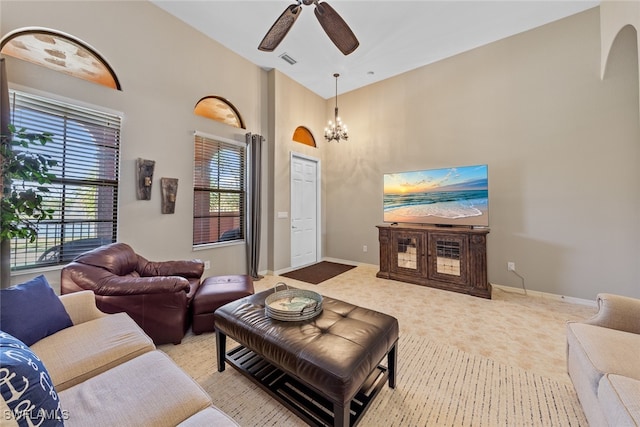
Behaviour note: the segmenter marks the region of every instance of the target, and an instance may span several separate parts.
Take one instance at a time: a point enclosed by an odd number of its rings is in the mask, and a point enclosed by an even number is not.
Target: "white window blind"
[[[245,232],[246,180],[246,149],[245,145],[232,142],[228,142],[196,134],[194,152],[194,197],[193,220],[193,246],[232,241],[244,240]]]
[[[31,144],[28,150],[48,155],[59,163],[49,171],[57,176],[49,186],[50,192],[42,193],[48,207],[54,209],[54,218],[40,223],[37,239],[34,243],[22,238],[12,240],[12,269],[22,269],[67,263],[79,254],[104,244],[114,242],[117,234],[117,211],[121,117],[116,115],[69,104],[46,98],[16,91],[10,91],[11,107],[11,121],[17,129],[25,128],[27,132],[38,133],[47,132],[53,134],[53,140],[45,145]],[[25,183],[34,187],[37,183]]]

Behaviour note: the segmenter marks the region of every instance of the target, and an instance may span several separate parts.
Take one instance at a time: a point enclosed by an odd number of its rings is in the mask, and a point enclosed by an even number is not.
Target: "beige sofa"
[[[238,426],[233,420],[214,406],[209,395],[164,353],[156,349],[152,341],[126,313],[104,314],[96,308],[94,294],[89,290],[59,297],[74,325],[40,340],[29,347],[42,360],[57,391],[66,426],[154,426]],[[11,417],[12,412],[4,399],[0,399],[0,410],[3,415],[2,426],[18,426],[15,418]]]
[[[640,426],[640,300],[622,296],[603,293],[597,296],[599,311],[593,318],[583,322],[567,322],[567,362],[568,372],[589,423],[592,427],[605,426]]]

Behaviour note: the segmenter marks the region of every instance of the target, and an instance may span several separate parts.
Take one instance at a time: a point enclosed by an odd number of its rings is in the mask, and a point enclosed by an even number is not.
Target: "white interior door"
[[[318,208],[319,204],[318,177],[318,161],[292,154],[291,161],[291,267],[297,267],[314,263],[318,261]]]

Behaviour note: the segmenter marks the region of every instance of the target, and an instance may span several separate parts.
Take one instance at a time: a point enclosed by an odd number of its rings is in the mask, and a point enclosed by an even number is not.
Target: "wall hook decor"
[[[161,180],[162,202],[162,214],[173,214],[175,211],[175,203],[177,194],[178,182],[178,178],[166,178],[162,177]]]
[[[136,162],[137,198],[139,200],[150,200],[151,194],[153,176],[155,161],[138,158]]]

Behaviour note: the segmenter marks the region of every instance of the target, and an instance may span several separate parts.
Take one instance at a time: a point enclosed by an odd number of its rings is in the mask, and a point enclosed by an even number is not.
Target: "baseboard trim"
[[[521,288],[514,287],[491,283],[492,287],[497,288],[505,292],[515,293],[545,299],[560,301],[592,307],[597,307],[597,303],[595,300],[591,300],[579,298],[556,294],[538,291],[527,289],[526,292]],[[364,263],[336,258],[327,257],[323,257],[321,261],[327,261],[357,266],[366,265],[373,265],[375,264]],[[301,267],[293,268],[290,267],[274,271],[267,270],[264,274],[279,275],[289,272]]]
[[[350,260],[348,260],[341,259],[335,258],[325,257],[321,260],[324,261],[338,263],[343,264],[356,266],[365,265],[371,265]]]
[[[567,296],[549,293],[527,289],[526,292],[521,288],[507,286],[491,283],[492,287],[497,288],[505,292],[514,293],[545,299],[560,301],[587,306],[593,307],[597,307],[597,302],[594,300],[590,300]]]

